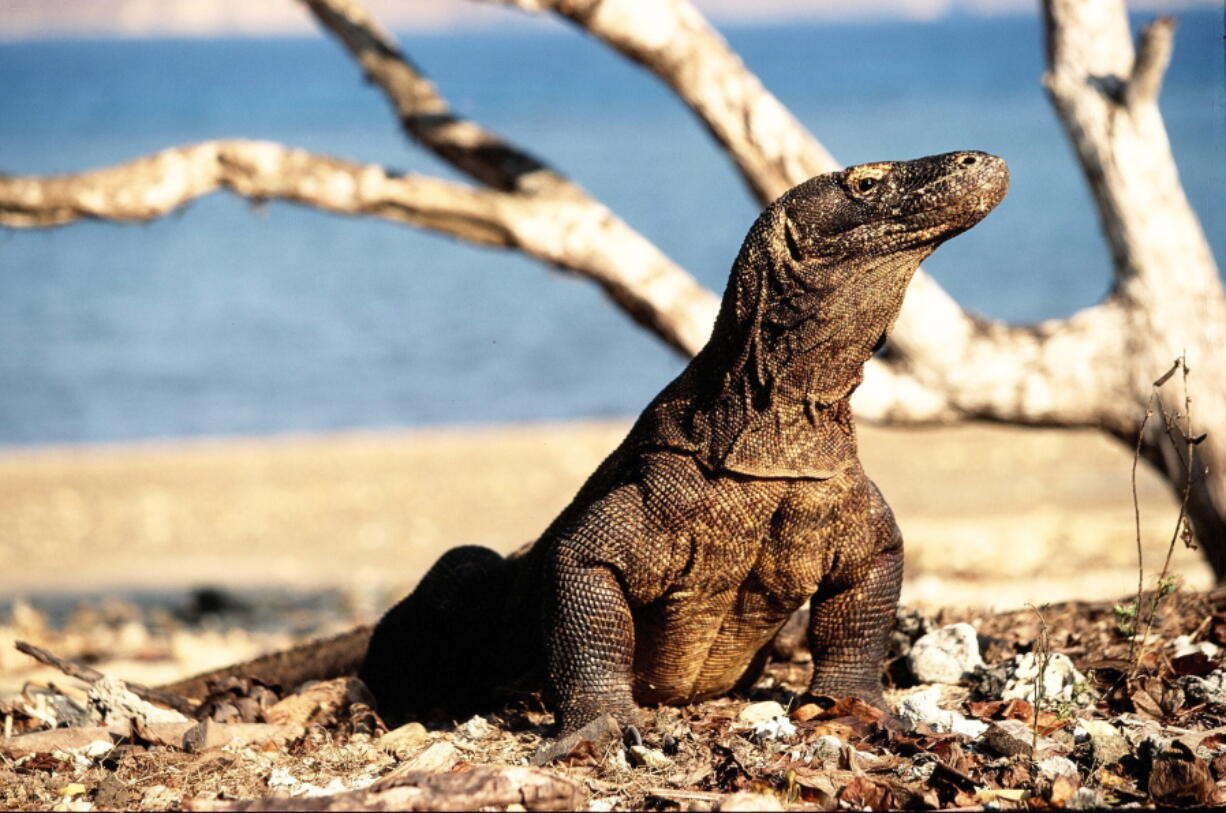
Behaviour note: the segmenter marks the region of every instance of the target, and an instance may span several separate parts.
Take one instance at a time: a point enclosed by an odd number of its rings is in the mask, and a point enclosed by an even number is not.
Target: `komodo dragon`
[[[750,229],[734,265],[710,341],[681,374],[648,405],[621,445],[605,460],[536,543],[507,558],[480,546],[453,549],[377,624],[359,672],[391,726],[436,708],[460,715],[491,706],[504,688],[544,682],[563,736],[609,711],[624,725],[638,722],[638,703],[686,703],[717,695],[756,680],[773,637],[791,614],[809,600],[810,695],[856,696],[881,706],[881,664],[902,581],[902,540],[891,511],[860,465],[848,399],[862,379],[863,365],[885,341],[918,264],[944,241],[973,226],[1004,197],[1009,181],[1004,160],[980,152],[957,152],[910,161],[865,164],[810,179],[769,205]]]

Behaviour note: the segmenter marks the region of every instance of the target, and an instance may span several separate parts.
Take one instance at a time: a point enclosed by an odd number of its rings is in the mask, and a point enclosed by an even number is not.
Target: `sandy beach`
[[[373,611],[412,584],[443,550],[458,544],[482,544],[506,553],[537,535],[629,427],[625,420],[261,439],[213,440],[98,447],[11,449],[0,454],[0,594],[11,596],[184,588],[205,585],[292,590],[338,589],[367,598]],[[1136,589],[1136,549],[1127,450],[1097,433],[974,425],[953,428],[906,430],[860,427],[863,463],[893,506],[907,543],[905,602],[1016,607],[1067,598],[1112,598]],[[1178,506],[1164,485],[1141,465],[1138,478],[1146,572],[1157,573],[1169,542]],[[1177,546],[1172,565],[1190,587],[1206,587],[1211,579],[1197,552]]]

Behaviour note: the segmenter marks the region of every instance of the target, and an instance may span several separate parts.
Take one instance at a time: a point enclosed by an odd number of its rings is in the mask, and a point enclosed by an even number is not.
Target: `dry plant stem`
[[[1039,730],[1039,717],[1045,694],[1046,688],[1045,675],[1050,662],[1050,647],[1048,627],[1045,618],[1038,608],[1031,605],[1027,605],[1039,619],[1040,627],[1040,632],[1035,653],[1038,666],[1033,688],[1035,701],[1033,705],[1034,712],[1032,722],[1032,754],[1037,754],[1038,750]]]
[[[1180,443],[1175,437],[1176,429],[1182,437],[1183,452],[1181,457],[1185,471],[1185,476],[1179,511],[1163,565],[1158,577],[1153,598],[1147,610],[1143,609],[1143,565],[1141,560],[1139,507],[1137,506],[1135,476],[1136,458],[1133,463],[1133,496],[1137,527],[1138,553],[1138,590],[1135,607],[1133,638],[1130,648],[1131,671],[1130,678],[1138,672],[1146,641],[1152,631],[1159,604],[1166,588],[1171,558],[1187,517],[1187,505],[1191,493],[1195,446],[1200,440],[1194,434],[1191,418],[1191,398],[1188,385],[1188,367],[1185,356],[1181,355],[1167,372],[1153,382],[1151,396],[1138,438],[1137,456],[1139,456],[1145,426],[1156,404],[1165,432],[1173,448],[1177,450]],[[1179,427],[1179,414],[1171,415],[1167,410],[1161,396],[1161,389],[1177,371],[1181,372],[1184,390],[1183,426]],[[1140,633],[1140,621],[1145,611],[1145,631]]]
[[[18,650],[44,664],[54,667],[66,675],[91,684],[105,677],[103,673],[84,665],[63,659],[48,651],[23,641],[19,641],[14,645]],[[128,689],[142,699],[169,707],[190,717],[195,713],[196,705],[180,696],[134,683],[124,681]]]
[[[1192,476],[1193,456],[1195,443],[1191,415],[1191,400],[1188,389],[1188,370],[1186,358],[1182,356],[1176,362],[1175,367],[1181,369],[1184,392],[1184,427],[1178,427],[1178,416],[1169,416],[1165,409],[1159,392],[1160,388],[1170,376],[1170,372],[1155,384],[1155,394],[1162,419],[1169,432],[1172,425],[1181,429],[1185,444],[1184,457],[1186,476],[1180,508],[1161,572],[1158,578],[1154,598],[1149,609],[1145,631],[1138,649],[1143,650],[1150,634],[1155,620],[1159,603],[1163,597],[1171,559],[1176,543],[1179,538],[1186,516],[1187,506],[1192,487]],[[1134,664],[1134,673],[1140,660],[1139,653]],[[1175,443],[1173,436],[1170,442]]]
[[[1130,655],[1129,659],[1132,663],[1134,673],[1138,663],[1136,627],[1137,619],[1140,612],[1143,598],[1143,585],[1144,571],[1139,504],[1136,475],[1138,462],[1141,456],[1141,451],[1145,428],[1152,415],[1153,394],[1146,407],[1137,438],[1136,447],[1131,468],[1131,486],[1134,514],[1138,563],[1138,581],[1137,592],[1134,608],[1133,625],[1130,643]]]

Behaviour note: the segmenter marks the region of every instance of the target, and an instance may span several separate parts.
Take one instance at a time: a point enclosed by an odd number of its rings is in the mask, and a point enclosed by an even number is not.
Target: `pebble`
[[[759,723],[768,721],[785,715],[785,711],[781,704],[775,701],[764,701],[746,705],[739,713],[736,721],[743,726],[751,727]]]
[[[1044,668],[1043,660],[1031,652],[1016,657],[1010,665],[1010,674],[1000,698],[1005,700],[1020,699],[1035,703],[1036,680],[1041,670],[1043,674],[1044,702],[1054,702],[1068,702],[1083,706],[1091,704],[1095,699],[1084,675],[1077,671],[1070,659],[1062,653],[1053,653],[1048,656]]]
[[[783,811],[784,809],[778,798],[772,795],[742,791],[725,797],[717,808],[721,811]]]
[[[941,692],[940,687],[933,687],[909,694],[899,704],[898,716],[913,730],[920,723],[927,725],[934,731],[940,733],[956,733],[973,739],[982,735],[988,728],[987,724],[938,707],[938,702]]]
[[[816,739],[812,747],[812,758],[821,762],[823,767],[837,767],[843,747],[843,743],[838,737],[831,735],[824,735]]]
[[[1080,787],[1073,796],[1065,804],[1065,809],[1078,810],[1088,810],[1103,809],[1105,805],[1103,800],[1095,790],[1087,787]]]
[[[1075,728],[1075,736],[1079,741],[1088,742],[1090,750],[1095,762],[1104,766],[1113,765],[1132,752],[1129,744],[1114,726],[1107,722],[1099,720],[1080,720]]]
[[[1222,706],[1226,706],[1226,671],[1218,669],[1202,677],[1189,675],[1178,678],[1178,683],[1188,700],[1192,701],[1189,705],[1204,703]]]
[[[796,736],[797,730],[790,720],[782,715],[754,723],[752,730],[752,737],[758,740],[791,740]]]
[[[411,722],[388,732],[377,739],[374,743],[382,750],[400,760],[406,759],[414,753],[420,745],[426,741],[427,733],[423,725],[417,722]]]
[[[995,751],[1003,756],[1030,755],[1035,751],[1035,736],[1033,730],[1022,720],[1001,720],[990,723],[983,736],[984,741]],[[1041,751],[1054,745],[1049,739],[1038,737],[1037,750]]]
[[[630,757],[636,764],[652,770],[665,770],[674,767],[674,762],[660,751],[641,745],[634,745],[629,748]]]
[[[494,733],[494,728],[482,716],[474,716],[456,728],[456,732],[462,737],[466,739],[475,741],[487,738]]]
[[[140,698],[128,689],[127,685],[121,680],[109,676],[105,676],[91,684],[88,693],[88,703],[90,714],[105,725],[123,725],[134,719],[146,724],[162,722],[188,722],[188,717],[176,711],[159,707]]]
[[[978,667],[984,665],[979,649],[977,632],[971,625],[964,623],[950,625],[926,634],[915,641],[908,655],[908,662],[912,672],[920,683],[956,684]]]
[[[1078,775],[1076,764],[1066,757],[1056,755],[1048,757],[1038,762],[1037,767],[1040,774],[1053,779],[1063,776],[1074,777]]]

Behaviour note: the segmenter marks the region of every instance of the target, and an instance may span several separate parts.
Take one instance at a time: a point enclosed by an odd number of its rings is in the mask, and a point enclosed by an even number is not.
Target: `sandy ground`
[[[611,421],[303,437],[61,449],[10,450],[0,453],[0,597],[144,590],[173,590],[205,584],[298,591],[337,588],[373,611],[415,581],[445,548],[479,543],[506,552],[535,537],[628,428],[625,422]],[[906,601],[1012,607],[1067,598],[1111,598],[1136,589],[1136,553],[1128,451],[1097,433],[974,425],[947,429],[903,430],[861,427],[862,459],[895,510],[907,543]],[[1178,508],[1165,487],[1141,466],[1139,484],[1146,570],[1160,569]],[[1176,549],[1173,568],[1193,587],[1206,587],[1210,579],[1198,552]]]

